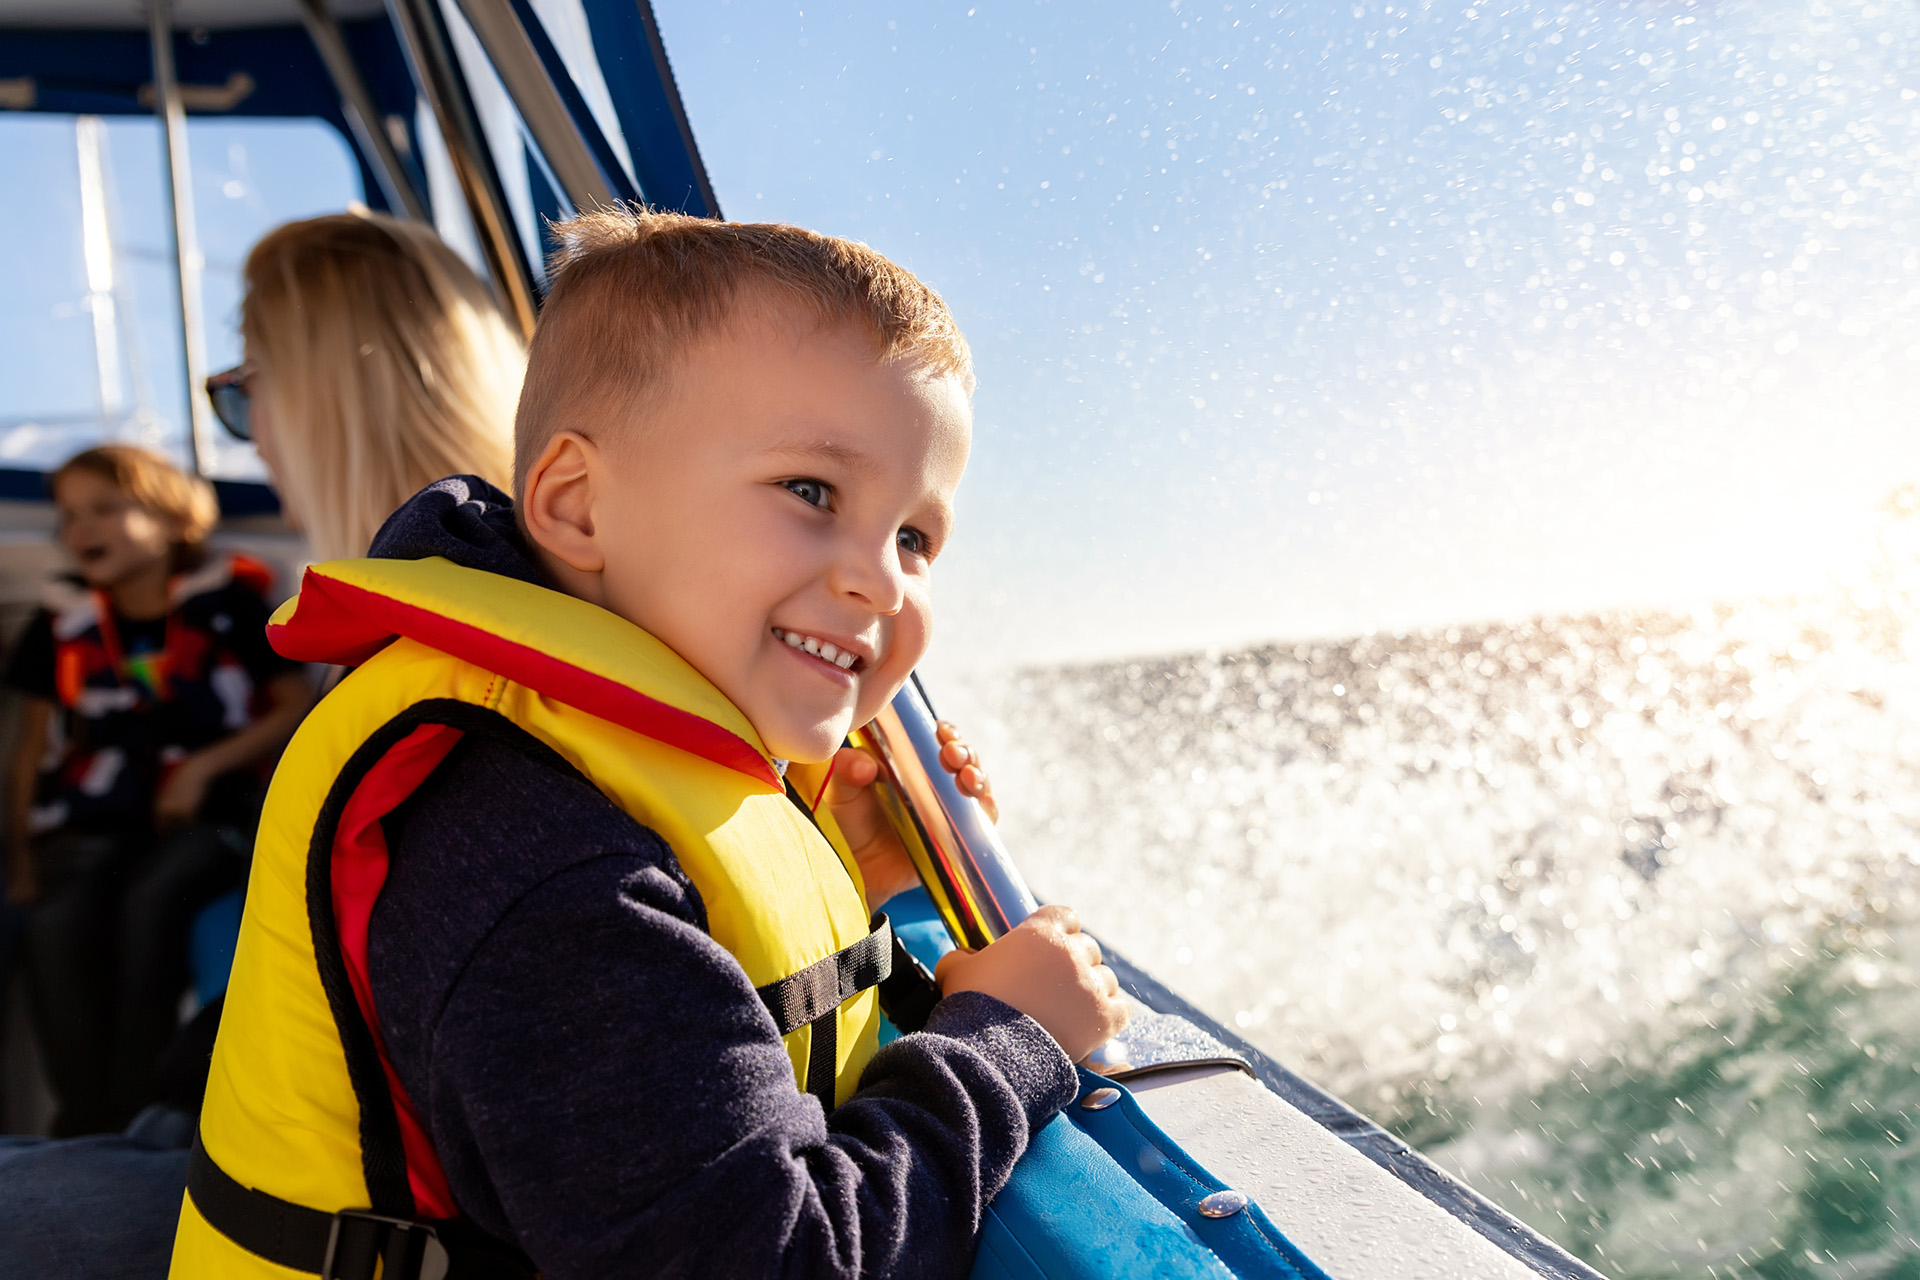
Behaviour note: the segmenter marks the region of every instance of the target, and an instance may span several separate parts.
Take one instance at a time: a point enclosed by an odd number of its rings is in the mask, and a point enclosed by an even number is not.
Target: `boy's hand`
[[[995,997],[1030,1016],[1049,1032],[1071,1059],[1078,1062],[1127,1026],[1131,1011],[1113,970],[1102,963],[1098,943],[1081,931],[1077,914],[1068,907],[1053,905],[1041,907],[1009,933],[979,951],[949,953],[937,965],[936,978],[944,996],[963,990],[976,990]]]
[[[872,787],[881,767],[873,756],[861,748],[843,747],[836,754],[823,803],[839,826],[860,869],[869,911],[875,910],[892,897],[917,885],[919,880],[905,848],[889,822]]]
[[[154,814],[156,825],[164,831],[189,825],[197,819],[212,778],[197,756],[190,755],[180,760],[155,793]]]
[[[918,877],[903,845],[887,819],[872,786],[879,773],[879,764],[867,751],[845,746],[836,754],[824,802],[848,841],[866,886],[869,910],[877,909],[890,898],[919,884]],[[955,726],[940,721],[941,764],[954,774],[962,790],[979,801],[997,823],[998,812],[988,777]]]

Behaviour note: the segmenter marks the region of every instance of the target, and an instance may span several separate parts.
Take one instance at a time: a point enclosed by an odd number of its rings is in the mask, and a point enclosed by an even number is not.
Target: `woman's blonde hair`
[[[275,482],[317,559],[362,556],[386,516],[420,488],[448,475],[470,472],[506,489],[512,480],[512,423],[525,365],[524,345],[482,282],[430,229],[379,214],[352,213],[288,223],[267,234],[251,251],[245,264],[241,328],[281,461]]]

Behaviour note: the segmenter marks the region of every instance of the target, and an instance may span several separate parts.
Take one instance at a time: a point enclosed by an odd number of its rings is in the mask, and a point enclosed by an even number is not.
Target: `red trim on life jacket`
[[[368,938],[371,913],[388,875],[389,856],[381,821],[424,782],[462,737],[462,731],[447,725],[425,724],[397,743],[369,770],[341,812],[334,839],[331,861],[332,898],[341,953],[360,1011],[371,1032],[394,1104],[411,1188],[419,1215],[430,1218],[452,1218],[459,1214],[444,1171],[425,1126],[391,1064],[373,1000],[369,977]]]
[[[285,624],[267,626],[269,641],[280,654],[294,660],[359,665],[401,635],[499,674],[534,691],[668,745],[749,776],[777,793],[785,789],[769,761],[745,740],[717,724],[648,695],[628,685],[466,623],[401,600],[307,570],[303,579],[299,606]]]
[[[829,758],[828,765],[817,792],[810,801],[808,807],[817,812],[838,766],[839,754],[837,750],[833,757]]]
[[[56,688],[58,699],[63,706],[70,708],[76,706],[83,691],[89,672],[86,656],[73,641],[56,643]]]

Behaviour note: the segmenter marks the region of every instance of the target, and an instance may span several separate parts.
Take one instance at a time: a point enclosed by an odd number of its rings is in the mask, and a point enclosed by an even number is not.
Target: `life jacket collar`
[[[784,790],[780,775],[750,722],[717,688],[663,642],[610,611],[558,591],[433,557],[419,560],[366,559],[331,561],[307,568],[299,595],[281,606],[267,628],[275,650],[298,661],[358,666],[399,637],[409,639],[489,670],[559,702],[747,775],[774,791]]]

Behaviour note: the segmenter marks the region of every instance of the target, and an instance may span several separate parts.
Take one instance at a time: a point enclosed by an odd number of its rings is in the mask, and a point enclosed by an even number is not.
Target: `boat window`
[[[1920,1119],[1919,600],[1920,450],[1920,8],[1876,0],[1545,0],[1292,4],[1202,0],[867,6],[656,0],[713,183],[732,218],[790,220],[863,239],[921,271],[952,303],[978,360],[977,429],[956,542],[943,558],[931,689],[985,746],[1014,850],[1043,897],[1073,903],[1105,939],[1286,1063],[1329,1085],[1611,1276],[1911,1274],[1920,1261],[1913,1135]]]
[[[190,438],[171,224],[160,126],[151,118],[38,115],[0,116],[0,182],[10,195],[0,206],[0,273],[10,284],[0,310],[0,467],[44,470],[87,445],[108,439],[137,440],[187,460]],[[201,278],[209,372],[238,363],[239,274],[247,248],[267,229],[289,219],[342,210],[363,198],[357,167],[340,135],[319,121],[188,118],[196,231],[205,260]],[[222,436],[208,473],[253,479],[263,475],[251,448]]]

